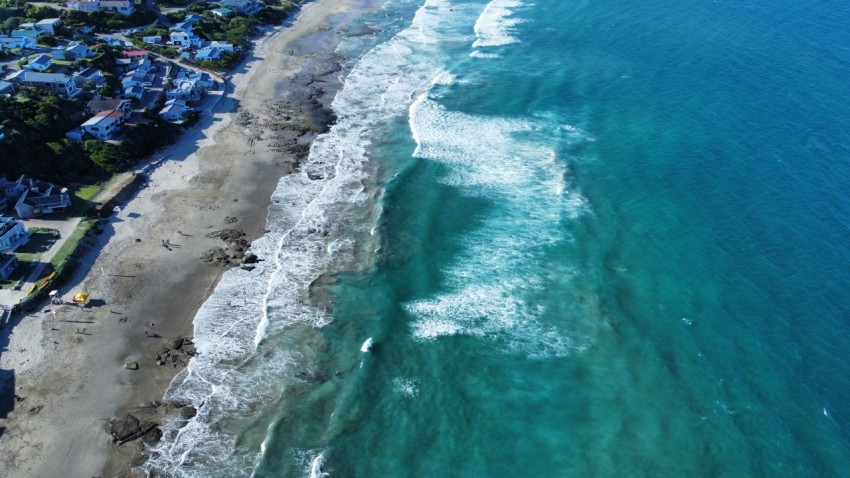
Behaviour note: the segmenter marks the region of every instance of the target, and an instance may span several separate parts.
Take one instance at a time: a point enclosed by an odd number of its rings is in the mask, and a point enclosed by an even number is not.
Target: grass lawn
[[[27,243],[18,248],[15,252],[20,262],[28,261],[37,261],[59,238],[59,232],[53,229],[33,228],[29,230],[32,233]]]
[[[94,185],[82,185],[69,187],[71,199],[71,205],[65,212],[56,213],[53,217],[65,220],[72,217],[83,217],[88,209],[94,205],[94,199],[104,186],[103,184],[98,184]]]
[[[79,223],[77,227],[66,240],[62,246],[58,250],[52,259],[51,263],[56,271],[61,271],[67,258],[72,254],[81,240],[96,222],[93,220],[84,220]]]

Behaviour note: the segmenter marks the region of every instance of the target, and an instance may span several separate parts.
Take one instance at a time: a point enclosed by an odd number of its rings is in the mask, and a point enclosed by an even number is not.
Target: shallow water
[[[282,180],[270,216],[271,233],[252,247],[263,257],[274,258],[252,273],[231,270],[196,319],[196,341],[201,352],[168,395],[201,404],[199,416],[178,435],[168,436],[155,465],[184,476],[671,476],[845,476],[850,468],[847,292],[849,282],[848,119],[847,5],[839,2],[679,2],[675,3],[518,1],[390,1],[377,12],[352,31],[339,50],[351,59],[351,71],[333,104],[340,122],[313,146],[307,170],[322,174],[322,181],[295,174]]]

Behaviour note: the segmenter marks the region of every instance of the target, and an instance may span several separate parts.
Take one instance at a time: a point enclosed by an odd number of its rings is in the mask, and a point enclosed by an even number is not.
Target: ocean
[[[650,1],[618,0],[390,0],[341,35],[346,77],[333,105],[338,122],[314,144],[302,173],[284,177],[272,199],[268,233],[251,247],[264,260],[255,271],[230,270],[194,319],[198,356],[173,382],[165,398],[195,404],[199,414],[187,423],[171,422],[147,469],[181,477],[686,477],[850,477],[850,173],[850,4],[836,0],[789,1],[719,0]]]

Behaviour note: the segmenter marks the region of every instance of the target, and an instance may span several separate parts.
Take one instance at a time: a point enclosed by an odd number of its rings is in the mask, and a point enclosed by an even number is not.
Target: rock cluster
[[[191,339],[181,337],[172,341],[166,346],[155,353],[154,358],[156,365],[161,366],[170,364],[175,367],[178,363],[185,366],[190,358],[198,354]]]
[[[228,244],[226,248],[220,247],[212,248],[204,252],[201,256],[202,261],[216,265],[227,265],[234,263],[248,264],[257,262],[256,256],[246,251],[251,245],[244,237],[247,233],[238,229],[227,228],[222,230],[210,232],[207,237],[220,239]],[[231,222],[235,222],[236,218],[229,218]]]

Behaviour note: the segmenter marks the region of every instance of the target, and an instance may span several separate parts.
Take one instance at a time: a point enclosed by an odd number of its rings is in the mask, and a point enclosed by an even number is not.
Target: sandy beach
[[[263,234],[270,197],[281,176],[296,172],[313,139],[333,121],[328,106],[339,83],[340,69],[333,54],[341,28],[367,6],[353,0],[319,0],[305,4],[290,24],[259,40],[250,58],[237,70],[213,112],[176,144],[152,157],[148,183],[121,211],[99,226],[104,232],[85,239],[89,249],[75,275],[59,292],[67,302],[76,292],[89,292],[93,300],[86,308],[65,304],[51,311],[46,303],[37,313],[15,318],[2,332],[1,368],[14,373],[15,406],[0,423],[0,468],[6,477],[101,476],[135,476],[132,466],[144,459],[142,441],[156,440],[155,425],[163,413],[175,413],[175,404],[160,404],[171,379],[192,357],[191,340],[195,313],[214,288],[225,268],[239,266],[250,242]],[[107,430],[109,419],[132,413],[150,433],[139,439],[116,444]]]

